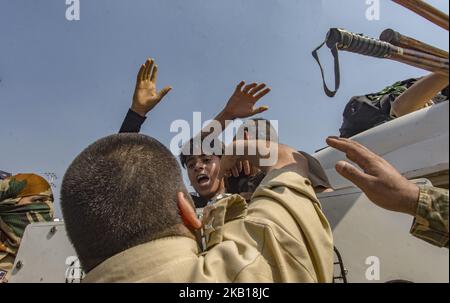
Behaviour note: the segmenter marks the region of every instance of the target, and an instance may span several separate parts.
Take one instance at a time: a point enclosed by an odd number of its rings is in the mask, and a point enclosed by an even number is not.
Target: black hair
[[[118,134],[101,139],[86,148],[72,163],[65,174],[61,190],[61,205],[68,235],[74,246],[83,267],[87,271],[112,256],[129,248],[160,238],[171,236],[188,236],[189,231],[185,229],[177,208],[177,192],[186,192],[179,165],[168,149],[155,139],[140,134]]]
[[[203,150],[202,146],[198,146],[198,144],[201,144],[201,140],[197,141],[193,139],[192,139],[186,143],[182,148],[182,150],[179,156],[179,159],[181,164],[183,168],[186,168],[188,162],[190,158],[196,155],[195,150],[196,152],[196,146],[199,152],[200,150],[200,155],[210,155],[218,157],[220,157],[224,154],[225,148],[223,142],[217,139],[218,140],[215,140],[211,141],[210,147],[211,149],[207,151]],[[219,149],[217,152],[214,143],[217,141],[219,141]]]

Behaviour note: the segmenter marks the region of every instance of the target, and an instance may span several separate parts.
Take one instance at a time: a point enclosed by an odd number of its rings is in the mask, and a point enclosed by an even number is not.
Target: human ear
[[[178,192],[177,196],[178,200],[178,205],[179,211],[183,221],[187,228],[192,229],[198,229],[202,227],[202,223],[198,218],[194,209],[191,202],[187,200],[182,192]]]

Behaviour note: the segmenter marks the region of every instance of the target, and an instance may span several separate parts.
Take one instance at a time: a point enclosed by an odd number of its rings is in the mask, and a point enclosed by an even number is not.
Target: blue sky
[[[264,118],[279,120],[280,141],[311,153],[324,146],[326,136],[338,133],[343,108],[351,96],[374,92],[395,81],[427,73],[392,61],[384,61],[345,53],[341,54],[342,87],[335,99],[329,99],[323,92],[319,70],[310,53],[323,40],[329,27],[342,27],[352,31],[376,37],[387,27],[447,50],[449,41],[447,32],[390,1],[381,0],[380,21],[368,21],[365,16],[367,5],[365,0],[134,0],[81,0],[81,20],[69,22],[65,18],[66,0],[0,0],[0,169],[13,172],[54,172],[58,175],[56,195],[65,170],[76,155],[96,139],[117,132],[131,101],[137,70],[147,57],[154,56],[159,66],[159,86],[171,85],[175,88],[151,114],[141,132],[155,137],[168,146],[174,134],[170,132],[170,125],[174,119],[192,120],[192,111],[201,111],[204,119],[211,118],[223,107],[239,80],[266,82],[273,90],[261,103],[271,107]],[[330,53],[325,49],[321,53],[331,84],[332,74]],[[428,0],[431,4],[448,13],[448,1]]]

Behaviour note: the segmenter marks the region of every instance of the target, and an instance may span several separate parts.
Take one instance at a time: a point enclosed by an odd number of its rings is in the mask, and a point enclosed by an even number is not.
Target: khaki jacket
[[[322,211],[309,180],[294,172],[282,169],[270,172],[255,192],[249,205],[238,195],[228,197],[205,209],[204,224],[207,246],[207,251],[199,253],[197,242],[187,237],[177,237],[165,238],[140,245],[127,250],[108,259],[88,273],[83,282],[332,282],[333,274],[333,242],[330,226]]]

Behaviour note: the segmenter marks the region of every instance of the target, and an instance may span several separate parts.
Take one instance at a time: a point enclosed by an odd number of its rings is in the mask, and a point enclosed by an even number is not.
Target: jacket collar
[[[248,205],[244,198],[239,195],[235,194],[222,199],[213,204],[211,204],[204,208],[202,221],[204,226],[203,227],[207,245],[207,249],[211,248],[219,243],[223,241],[223,228],[224,224],[233,220],[244,218],[247,214]]]

